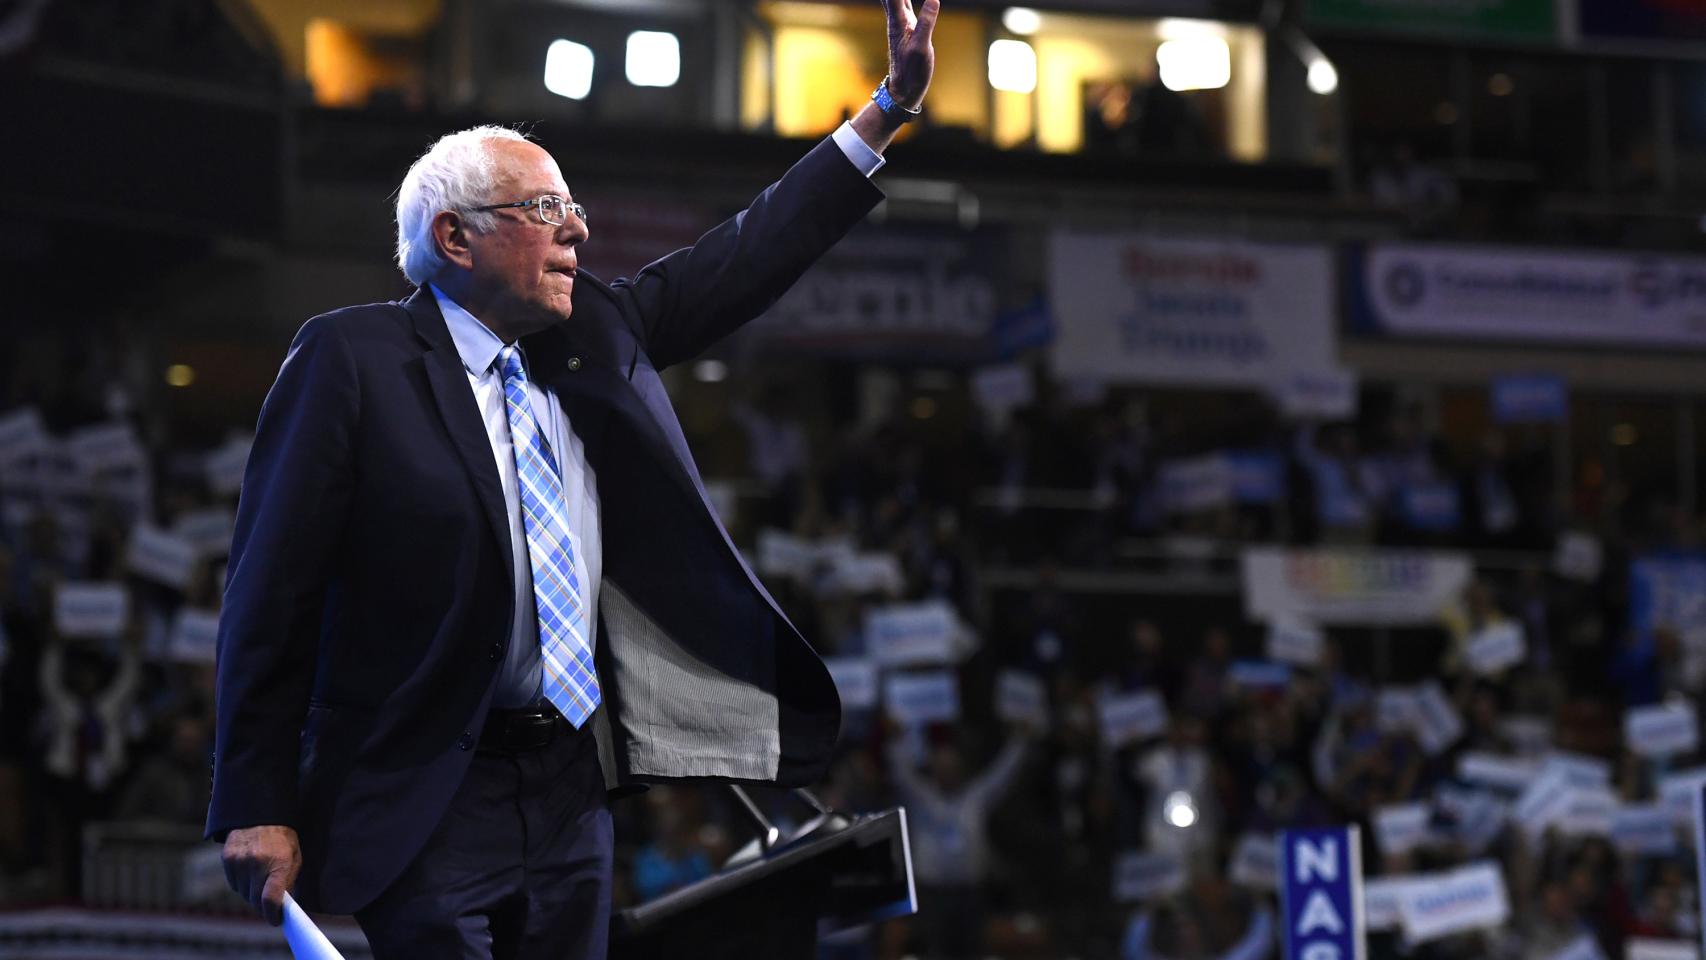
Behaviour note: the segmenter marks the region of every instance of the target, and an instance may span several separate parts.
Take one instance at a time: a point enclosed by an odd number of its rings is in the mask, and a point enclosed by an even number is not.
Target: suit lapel
[[[505,557],[511,556],[510,530],[499,477],[490,441],[468,382],[466,371],[433,296],[422,287],[402,305],[415,321],[416,333],[429,345],[423,360],[428,382],[439,413],[468,474],[485,517]],[[506,579],[513,580],[512,565],[505,563],[504,568]]]

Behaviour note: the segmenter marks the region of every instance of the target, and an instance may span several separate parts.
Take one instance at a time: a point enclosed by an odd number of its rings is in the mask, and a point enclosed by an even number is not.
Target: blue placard
[[[1241,504],[1264,504],[1282,501],[1286,495],[1286,462],[1276,450],[1230,450],[1226,455],[1231,476],[1234,499]]]
[[[1494,420],[1501,424],[1551,422],[1565,421],[1568,416],[1568,397],[1566,385],[1561,378],[1549,375],[1514,375],[1495,379],[1490,387]]]
[[[1287,830],[1280,837],[1281,918],[1286,960],[1362,960],[1366,959],[1359,832],[1356,826]]]

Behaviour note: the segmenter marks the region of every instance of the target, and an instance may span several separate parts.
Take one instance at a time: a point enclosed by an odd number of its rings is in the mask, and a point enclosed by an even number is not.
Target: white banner
[[[1699,946],[1689,941],[1683,940],[1648,938],[1630,938],[1625,945],[1625,960],[1700,960]]]
[[[1611,344],[1649,348],[1706,348],[1706,259],[1623,254],[1564,253],[1534,249],[1392,243],[1371,246],[1364,255],[1353,306],[1356,323],[1401,336],[1574,344]]]
[[[59,583],[54,594],[54,621],[57,632],[64,638],[116,638],[123,634],[129,614],[129,594],[124,584],[113,582],[68,582]]]
[[[1098,713],[1104,746],[1110,749],[1117,749],[1131,743],[1159,736],[1166,731],[1169,721],[1166,705],[1159,693],[1151,690],[1136,693],[1102,697],[1098,704]]]
[[[1699,743],[1698,719],[1694,707],[1685,701],[1674,701],[1667,703],[1630,709],[1625,712],[1624,729],[1625,739],[1629,749],[1642,756],[1660,758],[1694,751]]]
[[[1618,808],[1611,819],[1611,839],[1618,849],[1626,854],[1668,856],[1675,854],[1679,847],[1676,822],[1670,810],[1662,802],[1649,804],[1625,805]]]
[[[179,610],[174,618],[169,637],[167,656],[173,661],[214,664],[218,632],[218,611],[185,607]]]
[[[1409,804],[1382,806],[1374,812],[1374,823],[1377,842],[1383,854],[1388,857],[1407,854],[1431,840],[1430,820],[1432,813],[1430,805],[1423,801]]]
[[[1521,792],[1537,773],[1538,765],[1533,760],[1469,750],[1458,757],[1457,772],[1458,778],[1468,783],[1490,787],[1512,794]]]
[[[127,560],[129,569],[141,576],[180,591],[187,589],[194,574],[198,553],[194,545],[185,540],[146,523],[138,523],[131,531]]]
[[[894,604],[867,609],[865,620],[865,637],[867,650],[882,666],[895,666],[950,663],[955,660],[954,642],[958,619],[952,604],[940,599],[906,604]]]
[[[1046,690],[1043,680],[1034,674],[1013,670],[1004,670],[997,676],[995,704],[997,716],[1007,722],[1028,726],[1038,731],[1048,727],[1048,703]]]
[[[1279,850],[1277,837],[1272,834],[1246,831],[1239,839],[1234,851],[1229,872],[1232,882],[1255,889],[1272,891],[1278,888]]]
[[[884,692],[885,707],[889,716],[901,725],[921,725],[938,722],[951,723],[959,718],[960,708],[957,678],[950,670],[890,675],[885,679]]]
[[[1347,369],[1337,368],[1330,370],[1296,372],[1283,376],[1271,389],[1283,416],[1293,419],[1318,419],[1337,420],[1354,418],[1358,405],[1358,381],[1355,373]]]
[[[1499,673],[1521,662],[1527,654],[1524,634],[1520,624],[1507,621],[1488,625],[1469,637],[1466,653],[1469,666],[1475,673],[1485,676]]]
[[[1581,787],[1610,787],[1612,778],[1612,764],[1608,761],[1597,757],[1561,750],[1552,750],[1542,757],[1541,772],[1559,771],[1568,785]]]
[[[1050,357],[1056,376],[1089,376],[1112,382],[1173,384],[1189,387],[1242,387],[1264,389],[1292,374],[1335,372],[1335,302],[1333,253],[1327,248],[1158,238],[1131,232],[1084,233],[1057,231],[1049,237],[1051,312],[1058,326]]]
[[[875,661],[860,657],[828,657],[823,661],[832,676],[844,709],[852,710],[875,709],[879,699],[879,669]]]
[[[1428,882],[1406,885],[1399,899],[1400,918],[1405,937],[1413,945],[1464,931],[1498,926],[1508,921],[1510,909],[1505,883],[1498,865],[1492,862],[1479,862],[1446,873],[1429,875]]]
[[[1266,638],[1265,654],[1269,659],[1301,666],[1312,667],[1319,664],[1324,650],[1324,634],[1319,628],[1300,624],[1293,624],[1276,621],[1270,625]]]
[[[1254,546],[1243,551],[1242,566],[1246,610],[1251,618],[1264,622],[1282,621],[1370,626],[1431,624],[1438,620],[1442,611],[1455,602],[1469,582],[1472,570],[1468,556],[1456,553],[1365,549],[1292,549]]]
[[[1125,903],[1169,896],[1184,889],[1187,879],[1184,863],[1168,854],[1133,851],[1122,854],[1116,861],[1113,885],[1115,902]]]

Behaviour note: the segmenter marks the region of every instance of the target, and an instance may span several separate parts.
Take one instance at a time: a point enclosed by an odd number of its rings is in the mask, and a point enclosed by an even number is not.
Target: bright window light
[[[673,33],[654,31],[634,31],[627,38],[625,71],[628,81],[635,86],[668,87],[676,84],[680,76],[680,48],[678,39]]]
[[[1161,83],[1168,89],[1178,91],[1221,88],[1229,84],[1231,71],[1229,47],[1222,38],[1203,36],[1194,38],[1168,40],[1160,45],[1156,53]]]
[[[548,48],[544,76],[544,84],[547,90],[555,94],[577,100],[584,99],[590,91],[594,65],[594,53],[589,47],[566,39],[559,39],[552,42]]]
[[[1024,7],[1012,7],[1005,10],[1002,16],[1002,24],[1009,32],[1020,35],[1033,35],[1041,29],[1041,16],[1036,10]]]
[[[988,53],[988,81],[995,89],[1024,94],[1034,92],[1037,81],[1037,60],[1035,50],[1025,41],[1001,39],[991,42]]]
[[[1307,82],[1310,90],[1317,94],[1325,96],[1334,93],[1337,88],[1339,80],[1336,69],[1331,62],[1324,57],[1318,57],[1311,62],[1308,68]]]

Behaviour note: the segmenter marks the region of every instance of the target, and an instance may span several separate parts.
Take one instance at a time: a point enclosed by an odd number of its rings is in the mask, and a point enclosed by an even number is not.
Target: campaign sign
[[[1565,420],[1568,415],[1568,397],[1566,385],[1561,378],[1549,375],[1512,375],[1495,379],[1492,384],[1491,395],[1494,420],[1501,424],[1557,422]]]
[[[1165,702],[1156,691],[1143,691],[1137,693],[1102,697],[1097,706],[1104,745],[1112,750],[1131,743],[1161,735],[1167,729],[1169,718]]]
[[[132,529],[128,554],[128,568],[138,575],[181,591],[187,588],[194,574],[197,552],[192,543],[149,524],[139,523]]]
[[[858,594],[875,593],[897,595],[901,592],[904,580],[898,558],[891,554],[879,552],[863,552],[836,558],[827,575],[818,584],[819,594]]]
[[[28,406],[10,411],[0,417],[0,463],[9,463],[37,456],[48,444],[48,437],[38,407]]]
[[[1167,460],[1160,465],[1158,473],[1162,505],[1170,513],[1188,513],[1213,509],[1232,503],[1235,495],[1233,475],[1230,462],[1226,456],[1217,453],[1194,458]]]
[[[1484,676],[1498,673],[1522,661],[1526,654],[1526,646],[1521,624],[1507,621],[1490,625],[1478,631],[1470,638],[1466,652],[1469,665],[1473,671]]]
[[[995,708],[997,715],[1005,721],[1029,726],[1038,729],[1046,729],[1048,722],[1047,696],[1044,681],[1032,674],[1014,670],[1004,670],[997,677]]]
[[[1554,954],[1548,960],[1607,960],[1592,933],[1585,933]]]
[[[1357,826],[1285,830],[1280,842],[1281,912],[1286,960],[1363,960],[1366,956],[1359,832]]]
[[[995,422],[1004,422],[1013,409],[1031,403],[1035,397],[1035,387],[1031,369],[1027,365],[1017,363],[979,369],[971,378],[972,391],[979,408]]]
[[[1419,881],[1417,876],[1410,875],[1393,875],[1371,878],[1365,882],[1363,899],[1366,930],[1373,931],[1397,930],[1401,922],[1400,903],[1408,885]]]
[[[229,552],[235,521],[234,512],[225,508],[210,508],[186,512],[178,516],[172,525],[171,532],[192,545],[201,557],[223,557]]]
[[[1388,856],[1406,854],[1427,843],[1431,837],[1430,823],[1432,812],[1429,804],[1422,802],[1385,806],[1377,809],[1374,814],[1376,837],[1382,853]]]
[[[122,635],[129,613],[129,594],[123,584],[112,582],[61,582],[54,593],[54,622],[58,633],[64,638],[112,638]]]
[[[1683,700],[1669,703],[1631,709],[1625,712],[1625,740],[1632,751],[1646,757],[1661,758],[1695,750],[1699,743],[1698,719],[1692,705]]]
[[[66,439],[66,450],[77,463],[90,473],[136,468],[146,461],[145,451],[132,426],[122,421],[89,426],[72,432]]]
[[[1563,533],[1556,542],[1552,563],[1553,571],[1561,577],[1581,582],[1594,582],[1600,575],[1603,564],[1603,546],[1598,537],[1585,533],[1572,531]]]
[[[1552,750],[1543,757],[1541,772],[1559,771],[1568,785],[1579,787],[1609,787],[1612,779],[1612,767],[1610,762],[1597,757],[1561,750]]]
[[[1429,875],[1429,882],[1407,886],[1399,901],[1402,932],[1410,943],[1416,944],[1470,930],[1499,926],[1509,920],[1510,908],[1503,876],[1496,862],[1478,862],[1446,873]]]
[[[1677,824],[1692,824],[1695,816],[1695,805],[1698,794],[1706,787],[1706,767],[1696,767],[1662,776],[1659,781],[1657,791],[1661,802]]]
[[[1678,850],[1678,839],[1676,825],[1670,811],[1661,803],[1622,805],[1614,812],[1611,823],[1611,837],[1615,846],[1624,853],[1634,855],[1671,856]]]
[[[1275,621],[1270,627],[1267,635],[1265,652],[1269,659],[1311,668],[1319,663],[1323,654],[1324,636],[1318,628],[1298,624]]]
[[[1429,756],[1436,756],[1457,742],[1465,733],[1465,724],[1455,706],[1447,696],[1437,681],[1430,681],[1418,687],[1415,700],[1417,725],[1415,731],[1419,744]]]
[[[1699,948],[1691,942],[1683,940],[1648,938],[1630,938],[1625,945],[1624,960],[1700,960]]]
[[[1276,890],[1278,883],[1278,839],[1271,834],[1254,832],[1247,832],[1241,836],[1235,849],[1229,871],[1230,878],[1233,882],[1247,887],[1264,890]]]
[[[217,611],[185,607],[179,610],[174,618],[168,640],[167,655],[173,661],[209,664],[214,664],[217,643],[219,615]]]
[[[829,671],[845,709],[854,710],[872,709],[876,707],[879,699],[879,669],[874,661],[860,657],[832,657],[824,659],[824,664]]]
[[[1277,383],[1271,389],[1284,417],[1295,419],[1320,419],[1335,420],[1355,417],[1358,404],[1358,382],[1355,372],[1342,368],[1309,371],[1283,371]]]
[[[240,490],[244,472],[252,443],[252,437],[238,436],[229,440],[218,449],[209,454],[204,462],[204,469],[210,488],[217,494],[234,494]]]
[[[1238,660],[1231,664],[1226,675],[1227,682],[1233,685],[1253,689],[1285,689],[1289,684],[1291,671],[1288,664],[1249,660]]]
[[[1476,751],[1462,753],[1458,758],[1457,771],[1458,778],[1468,783],[1490,787],[1514,794],[1522,791],[1535,775],[1538,769],[1536,764],[1530,760]]]
[[[868,651],[880,663],[886,666],[950,663],[954,658],[953,643],[957,620],[953,607],[942,599],[918,603],[889,605],[868,610],[865,620],[865,638]]]
[[[1121,855],[1115,862],[1114,895],[1116,902],[1134,902],[1172,895],[1182,890],[1187,880],[1184,864],[1177,858],[1166,854],[1138,851],[1132,851]]]
[[[938,670],[934,671],[888,676],[885,685],[885,704],[889,716],[902,725],[921,725],[936,722],[952,722],[958,719],[960,709],[957,678],[951,671]]]

